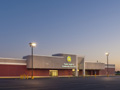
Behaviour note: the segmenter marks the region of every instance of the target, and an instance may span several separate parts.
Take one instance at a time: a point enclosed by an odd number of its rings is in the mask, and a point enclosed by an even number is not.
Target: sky
[[[11,58],[22,58],[23,56],[30,55],[31,53],[31,49],[29,45],[30,42],[36,42],[38,46],[34,48],[34,54],[41,55],[51,55],[57,53],[63,53],[76,54],[85,57],[85,61],[100,62],[106,63],[107,62],[105,54],[105,52],[109,52],[110,53],[109,58],[109,63],[111,64],[115,64],[116,66],[116,70],[120,70],[120,0],[0,0],[0,57]]]

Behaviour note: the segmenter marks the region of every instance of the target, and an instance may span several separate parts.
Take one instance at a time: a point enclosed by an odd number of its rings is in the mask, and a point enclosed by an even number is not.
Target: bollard
[[[27,74],[27,78],[28,80],[28,76]]]
[[[85,78],[85,75],[83,75],[83,78]]]
[[[20,79],[23,79],[24,78],[23,75],[20,75]]]
[[[31,76],[31,79],[34,79],[34,76]]]
[[[24,73],[23,78],[24,79],[26,79],[26,75]]]
[[[95,77],[96,79],[96,75],[95,73]]]

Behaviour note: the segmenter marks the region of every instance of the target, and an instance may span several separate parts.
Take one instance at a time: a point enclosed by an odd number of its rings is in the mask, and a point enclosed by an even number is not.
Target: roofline
[[[8,63],[4,62],[0,62],[0,64],[5,65],[27,65],[27,63],[14,63],[6,62]]]
[[[54,54],[51,55],[55,55],[58,54],[69,55],[76,55],[76,54],[64,53],[58,53]]]
[[[61,58],[65,58],[64,57],[60,56],[53,56],[41,55],[33,55],[34,56],[38,56],[49,57]],[[23,57],[30,56],[32,55],[26,55],[27,56],[23,56]]]
[[[14,58],[6,58],[0,57],[0,59],[5,59],[16,60],[26,60],[26,59]]]
[[[115,64],[108,64],[108,66],[112,65],[110,66],[115,66]],[[107,66],[107,64],[104,65]]]
[[[106,63],[98,62],[93,62],[85,61],[85,63],[100,63],[104,64]]]

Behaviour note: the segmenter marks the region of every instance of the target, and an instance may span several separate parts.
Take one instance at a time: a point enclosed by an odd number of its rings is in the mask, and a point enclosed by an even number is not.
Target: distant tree
[[[116,71],[116,75],[120,75],[120,71]]]

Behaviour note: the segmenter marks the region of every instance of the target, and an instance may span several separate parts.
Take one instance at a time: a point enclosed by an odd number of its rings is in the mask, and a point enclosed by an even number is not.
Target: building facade
[[[94,75],[106,75],[107,73],[107,68],[105,63],[95,62],[86,62],[84,59],[84,57],[76,56],[78,55],[66,54],[54,54],[51,56],[40,56],[34,55],[32,61],[32,57],[31,55],[25,56],[24,55],[23,59],[14,59],[4,58],[0,58],[0,76],[3,77],[10,76],[14,76],[19,77],[19,76],[24,74],[30,76],[32,75],[32,69],[33,71],[33,76],[37,77],[46,76],[64,76],[62,77],[69,76],[77,76]],[[114,75],[115,73],[115,65],[113,64],[109,64],[108,67],[108,71],[109,75]]]

